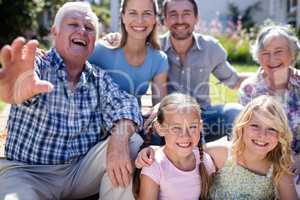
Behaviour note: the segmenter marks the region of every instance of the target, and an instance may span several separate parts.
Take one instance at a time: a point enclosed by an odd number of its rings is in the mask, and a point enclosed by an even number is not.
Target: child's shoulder
[[[228,154],[231,144],[232,143],[223,138],[220,139],[212,142],[207,143],[205,146],[205,152],[208,153],[211,157],[217,169],[219,169],[223,167],[228,157]]]

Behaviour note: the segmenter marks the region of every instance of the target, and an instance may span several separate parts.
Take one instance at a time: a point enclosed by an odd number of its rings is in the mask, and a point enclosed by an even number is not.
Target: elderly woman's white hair
[[[300,49],[300,45],[299,41],[296,36],[291,29],[287,26],[275,25],[271,25],[273,26],[268,26],[264,28],[260,31],[258,35],[255,43],[252,47],[252,55],[254,60],[259,63],[259,59],[258,59],[260,51],[262,51],[265,47],[270,41],[271,38],[276,37],[281,37],[285,38],[288,42],[288,47],[291,54],[293,58],[293,63],[290,64],[295,65],[297,59],[299,54]]]
[[[62,21],[65,15],[71,11],[77,11],[85,13],[90,17],[91,17],[92,21],[95,25],[96,33],[96,37],[98,37],[99,29],[99,25],[98,18],[94,12],[93,12],[89,3],[85,2],[67,2],[60,8],[56,14],[54,21],[53,27],[55,27],[58,32]]]

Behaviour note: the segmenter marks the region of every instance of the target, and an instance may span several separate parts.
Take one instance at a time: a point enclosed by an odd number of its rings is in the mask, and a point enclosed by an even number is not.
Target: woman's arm
[[[204,146],[204,151],[210,155],[213,161],[217,171],[223,167],[227,159],[228,155],[228,150],[231,143],[227,141],[226,137],[207,143]]]
[[[288,175],[283,175],[279,181],[279,184],[277,189],[279,194],[279,199],[282,200],[296,200],[300,199],[298,198],[294,183],[293,178],[293,177],[294,176],[286,174]]]
[[[140,180],[140,189],[139,196],[138,200],[157,200],[158,198],[159,189],[159,185],[156,183],[149,177],[145,175],[141,175]]]
[[[151,87],[152,93],[152,105],[155,105],[160,102],[160,101],[163,97],[167,95],[167,72],[164,72],[157,75],[153,78]]]

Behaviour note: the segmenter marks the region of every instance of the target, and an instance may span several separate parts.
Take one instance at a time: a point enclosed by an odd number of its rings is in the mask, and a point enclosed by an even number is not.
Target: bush
[[[223,34],[215,37],[217,37],[217,38],[226,50],[228,54],[228,60],[231,62],[240,63],[244,63],[253,64],[254,62],[251,55],[250,48],[250,41],[249,37],[246,36],[242,37],[237,37],[231,36],[225,33]]]

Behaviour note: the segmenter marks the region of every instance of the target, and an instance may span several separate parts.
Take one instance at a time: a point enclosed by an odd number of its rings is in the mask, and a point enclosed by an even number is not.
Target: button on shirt
[[[192,96],[197,99],[198,103],[200,103],[203,109],[210,106],[209,85],[210,74],[212,74],[221,82],[227,85],[228,87],[233,88],[240,80],[238,75],[234,68],[227,62],[227,55],[223,47],[212,37],[198,34],[193,34],[193,46],[189,50],[185,61],[181,61],[175,50],[172,47],[169,34],[161,38],[161,44],[163,45],[163,49],[167,54],[169,63],[168,82],[168,93],[177,92],[181,92]]]
[[[36,96],[20,105],[12,105],[8,122],[8,138],[5,148],[5,152],[7,159],[23,162],[30,164],[64,164],[73,162],[77,160],[87,153],[89,149],[97,143],[105,138],[115,122],[121,119],[128,119],[134,121],[137,125],[141,125],[141,117],[139,113],[139,108],[136,99],[132,96],[120,91],[107,74],[102,70],[91,65],[87,62],[75,89],[71,90],[68,85],[66,67],[56,49],[52,49],[43,56],[36,56],[35,64],[37,74],[41,79],[50,81],[54,86],[54,90],[49,93],[44,93]]]

